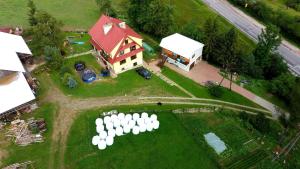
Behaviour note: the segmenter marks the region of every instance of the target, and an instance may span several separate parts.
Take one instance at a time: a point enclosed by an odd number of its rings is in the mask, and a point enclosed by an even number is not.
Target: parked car
[[[146,79],[151,79],[151,74],[148,70],[143,67],[139,67],[141,68],[137,68],[136,71],[137,73]]]

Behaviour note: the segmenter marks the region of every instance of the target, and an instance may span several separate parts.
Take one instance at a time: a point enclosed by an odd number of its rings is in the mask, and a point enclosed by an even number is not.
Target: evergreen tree
[[[253,53],[253,54],[255,57],[255,61],[256,65],[260,67],[262,70],[265,77],[267,72],[266,71],[272,67],[274,62],[271,61],[275,58],[272,57],[276,56],[273,54],[276,50],[281,42],[281,38],[279,34],[279,29],[274,26],[270,25],[264,30],[261,31],[263,32],[259,35],[258,39],[259,41],[256,48]]]
[[[233,74],[236,70],[239,58],[238,59],[238,54],[239,54],[237,41],[238,37],[236,32],[234,28],[233,28],[227,32],[224,37],[223,44],[220,53],[220,58],[224,68],[225,68],[225,71],[229,73],[230,77],[230,90],[231,90]],[[223,79],[220,84],[221,86]]]
[[[51,46],[60,49],[61,46],[63,41],[63,33],[61,29],[62,23],[56,19],[46,12],[42,11],[38,11],[35,15],[35,16],[37,23],[36,25],[31,26],[30,30],[29,28],[29,32],[32,36],[32,39],[29,44],[35,56],[39,56],[43,54],[44,54],[44,47],[47,46]]]
[[[29,8],[28,17],[30,26],[33,26],[37,24],[36,18],[35,17],[36,11],[36,7],[33,1],[34,0],[28,0],[28,2],[27,7]]]
[[[128,16],[131,22],[134,26],[140,30],[150,34],[152,34],[158,37],[161,37],[167,35],[170,31],[173,26],[173,15],[172,17],[173,11],[171,6],[165,4],[162,0],[131,0],[131,3],[128,12]]]
[[[204,45],[205,43],[204,51],[204,55],[207,61],[208,60],[214,60],[213,56],[214,56],[216,48],[218,41],[219,31],[219,27],[217,18],[213,19],[210,18],[205,22],[204,27]]]

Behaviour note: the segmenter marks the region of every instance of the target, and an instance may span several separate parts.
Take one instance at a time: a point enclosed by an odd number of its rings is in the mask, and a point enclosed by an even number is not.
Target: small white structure
[[[104,131],[104,126],[102,125],[97,125],[96,128],[97,133],[101,134],[99,133],[103,131]]]
[[[166,57],[168,62],[177,66],[182,69],[186,71],[190,71],[195,65],[198,61],[198,60],[202,60],[202,53],[204,45],[204,44],[201,43],[189,38],[177,33],[174,34],[167,37],[163,38],[160,44],[160,47],[162,47],[162,56]]]
[[[97,126],[99,125],[103,125],[103,119],[101,118],[97,118],[95,122]]]

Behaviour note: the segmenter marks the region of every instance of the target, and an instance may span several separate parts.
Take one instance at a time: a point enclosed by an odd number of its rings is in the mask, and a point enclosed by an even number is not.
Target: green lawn
[[[94,168],[135,169],[154,169],[152,168],[160,169],[164,168],[181,169],[192,169],[207,168],[212,169],[217,167],[212,158],[207,153],[208,149],[207,146],[197,144],[194,141],[182,126],[175,116],[175,115],[167,111],[159,113],[158,118],[160,122],[160,129],[153,132],[147,132],[134,137],[132,134],[120,137],[116,137],[115,142],[112,146],[103,151],[98,150],[97,147],[92,145],[91,142],[92,137],[96,134],[94,121],[99,115],[99,110],[83,112],[82,114],[74,123],[69,134],[65,161],[67,168],[83,168],[90,169]],[[131,105],[130,109],[134,109]]]
[[[54,16],[58,19],[62,21],[67,29],[89,29],[96,21],[100,15],[99,9],[98,11],[95,0],[33,0],[35,3],[38,9],[44,10],[48,12]],[[27,0],[0,0],[0,26],[21,26],[26,27],[28,26],[27,15],[28,10],[27,5]]]
[[[255,166],[258,162],[262,163],[272,153],[269,149],[274,146],[273,141],[267,137],[263,139],[264,145],[257,138],[263,136],[256,131],[251,131],[244,128],[242,123],[232,112],[183,114],[172,114],[169,110],[176,107],[165,105],[161,107],[153,106],[130,106],[114,107],[110,109],[105,109],[104,111],[115,109],[124,112],[141,112],[145,111],[151,113],[160,110],[156,113],[161,124],[159,129],[152,132],[148,132],[135,136],[130,134],[116,138],[113,146],[101,151],[91,144],[92,137],[97,134],[95,130],[95,120],[103,110],[92,110],[84,112],[75,120],[68,136],[67,148],[65,156],[65,160],[66,168],[112,168],[116,169],[120,168],[124,169],[128,168],[132,169],[145,168],[155,168],[160,169],[164,168],[181,169],[194,169],[205,168],[210,169],[233,165],[236,161],[240,165],[244,165]],[[214,132],[223,140],[228,148],[225,153],[219,156],[205,142],[203,135],[209,132]],[[252,153],[258,156],[254,158],[256,163],[250,163],[242,157]],[[265,153],[262,158],[260,152]],[[277,125],[273,122],[272,125]]]
[[[90,84],[83,83],[80,78],[79,73],[75,72],[74,68],[74,63],[77,61],[84,61],[88,67],[93,69],[97,73],[99,73],[101,69],[100,65],[97,63],[95,58],[91,55],[87,55],[65,60],[67,61],[66,65],[70,68],[79,85],[74,89],[70,89],[63,85],[62,81],[61,76],[59,72],[55,72],[51,73],[51,77],[54,83],[67,95],[71,95],[77,97],[94,97],[117,96],[179,96],[186,96],[186,94],[181,91],[177,88],[168,84],[154,75],[152,77],[150,80],[146,80],[135,72],[135,70],[131,70],[121,74],[116,78],[103,78]]]
[[[234,103],[240,104],[248,106],[256,107],[260,108],[261,107],[244,97],[234,92],[232,92],[224,88],[222,88],[223,92],[223,96],[221,98],[217,98],[213,96],[211,96],[207,88],[203,86],[200,85],[192,80],[181,75],[166,67],[164,67],[162,73],[178,84],[197,97],[202,98],[216,99]]]
[[[90,36],[86,33],[81,34],[80,32],[66,32],[66,40],[67,38],[68,37],[75,42],[84,42],[84,44],[71,44],[67,45],[67,49],[68,55],[71,55],[86,52],[92,49],[93,49],[89,41],[90,40]]]
[[[46,122],[47,126],[47,131],[43,134],[45,141],[46,142],[40,143],[35,143],[35,144],[24,147],[18,146],[14,144],[12,144],[8,147],[6,148],[9,154],[8,153],[8,158],[4,159],[3,161],[3,165],[2,167],[15,163],[20,163],[28,161],[34,161],[34,168],[48,168],[48,164],[51,152],[50,146],[52,141],[51,138],[53,119],[55,115],[56,108],[54,105],[50,104],[44,104],[36,111],[31,114],[27,114],[21,119],[26,119],[32,117],[32,116],[36,118],[44,118]]]
[[[286,110],[289,110],[287,106],[284,102],[284,101],[280,99],[274,95],[269,92],[268,89],[268,85],[270,85],[269,81],[264,80],[260,80],[252,79],[250,77],[251,83],[244,86],[245,88],[259,96],[282,108]],[[242,77],[243,79],[245,78],[243,77]],[[239,81],[238,82],[239,84]]]

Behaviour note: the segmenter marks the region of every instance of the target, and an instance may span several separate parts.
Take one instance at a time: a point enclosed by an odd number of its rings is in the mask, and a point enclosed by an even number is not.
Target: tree
[[[100,12],[101,12],[109,16],[113,17],[117,17],[117,14],[115,10],[112,6],[111,4],[111,0],[96,0],[96,2],[99,8]]]
[[[213,19],[210,18],[205,22],[204,27],[204,41],[205,45],[204,50],[204,55],[206,59],[207,60],[212,59],[214,59],[209,57],[213,56],[218,42],[219,27],[217,18]]]
[[[221,49],[220,58],[223,65],[223,68],[225,68],[225,71],[229,73],[230,77],[230,89],[231,91],[233,74],[236,70],[239,58],[238,57],[238,52],[237,39],[238,37],[236,32],[234,28],[232,28],[225,34],[222,47]],[[220,84],[221,85],[222,81]],[[224,80],[224,77],[223,78]]]
[[[287,72],[288,73],[284,73],[279,76],[271,81],[270,88],[271,93],[272,93],[286,100],[287,102],[290,98],[289,99],[290,95],[293,88],[296,84],[296,79],[291,73]]]
[[[300,79],[298,79],[297,78],[296,83],[293,87],[290,94],[290,104],[289,104],[292,111],[291,112],[291,120],[294,122],[299,122],[300,118],[300,106],[299,102],[300,98]]]
[[[33,1],[32,0],[28,0],[28,2],[27,7],[29,8],[28,17],[30,26],[33,26],[37,24],[37,21],[35,17],[36,11],[36,7]]]
[[[269,73],[265,72],[267,71],[275,65],[272,65],[272,61],[276,55],[274,55],[275,50],[276,50],[281,42],[281,38],[279,34],[279,29],[274,26],[270,25],[268,25],[266,29],[261,31],[263,32],[258,37],[259,42],[258,42],[257,46],[253,52],[253,54],[255,57],[255,64],[260,67],[263,71],[264,76]]]
[[[190,22],[186,24],[182,27],[180,31],[181,33],[182,34],[188,37],[197,41],[201,41],[203,40],[203,36],[202,32],[195,22],[191,21],[193,22]]]
[[[250,123],[252,124],[254,128],[263,133],[267,133],[270,129],[270,120],[266,118],[264,114],[260,113],[257,114],[257,115],[250,119]]]
[[[173,11],[171,6],[165,4],[162,0],[131,0],[131,3],[128,12],[128,16],[132,24],[141,31],[143,31],[146,33],[152,34],[158,37],[161,37],[167,35],[170,31],[173,25]]]
[[[36,20],[37,24],[30,27],[29,32],[32,36],[32,39],[29,44],[35,56],[39,56],[43,54],[44,54],[44,47],[47,46],[51,46],[60,49],[61,46],[63,41],[63,33],[61,29],[62,23],[56,19],[46,12],[42,11],[38,11],[35,15]]]
[[[63,58],[60,53],[59,49],[55,47],[47,46],[44,49],[45,59],[47,63],[47,66],[52,70],[60,70],[60,69],[62,66],[64,61]]]

